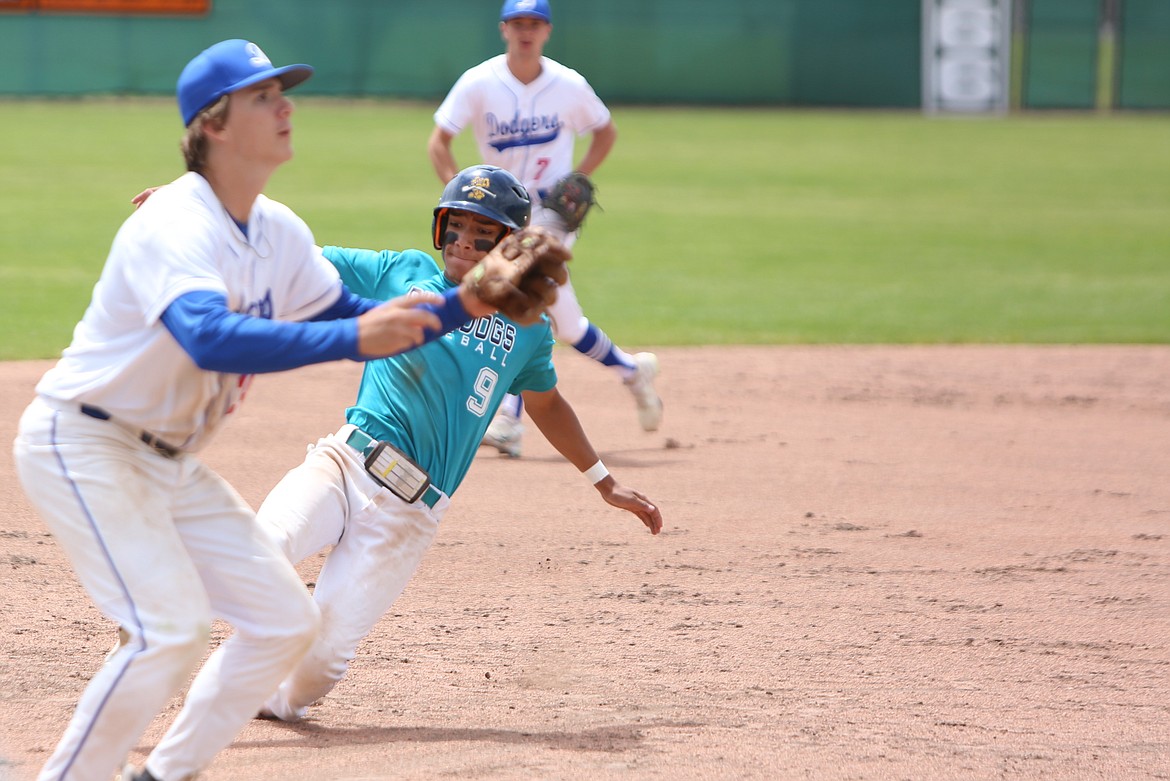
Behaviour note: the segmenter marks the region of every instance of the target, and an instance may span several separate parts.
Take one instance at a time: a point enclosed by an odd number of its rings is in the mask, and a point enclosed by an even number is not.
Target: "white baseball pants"
[[[431,544],[451,500],[443,494],[431,508],[419,500],[409,505],[376,483],[365,469],[359,453],[344,442],[353,427],[348,425],[312,445],[303,463],[289,472],[270,493],[256,514],[261,526],[294,564],[333,545],[317,578],[314,597],[323,618],[314,645],[264,706],[270,714],[290,722],[304,717],[307,707],[328,694],[346,673],[360,643],[406,587]]]
[[[112,654],[86,687],[64,736],[39,775],[40,781],[110,781],[154,718],[179,691],[206,652],[213,617],[231,623],[235,634],[214,653],[196,678],[178,718],[146,762],[153,774],[170,781],[193,777],[229,744],[309,647],[320,619],[316,608],[288,559],[260,532],[251,509],[225,481],[191,454],[166,459],[116,424],[88,417],[70,405],[36,400],[25,410],[13,451],[20,479],[29,499],[51,531],[98,609],[125,633],[126,642]]]
[[[584,337],[588,326],[588,320],[585,316],[575,294],[570,277],[558,290],[557,298],[553,305],[548,308],[548,313],[553,326],[554,335],[558,340],[573,346]],[[564,220],[559,214],[545,208],[538,203],[533,203],[530,224],[544,227],[556,236],[567,248],[571,248],[577,240],[578,232],[566,232]]]

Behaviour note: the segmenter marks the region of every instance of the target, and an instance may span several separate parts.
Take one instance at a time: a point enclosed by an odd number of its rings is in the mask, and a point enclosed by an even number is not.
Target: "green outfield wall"
[[[919,73],[919,0],[732,0],[718,3],[693,0],[561,0],[553,3],[554,33],[545,53],[585,73],[601,96],[612,102],[917,106]],[[388,0],[214,0],[210,14],[197,18],[0,15],[0,94],[72,95],[97,93],[168,94],[182,65],[204,46],[229,36],[255,39],[275,61],[307,61],[319,70],[304,93],[440,99],[464,69],[503,50],[497,28],[499,0],[450,0],[403,2]]]
[[[912,108],[921,105],[922,0],[557,0],[553,0],[554,32],[546,53],[583,72],[604,99],[612,103],[829,106]],[[171,94],[181,66],[206,45],[231,36],[256,40],[276,62],[305,61],[317,66],[318,74],[302,93],[439,100],[463,69],[503,50],[496,26],[500,0],[320,0],[213,0],[210,12],[197,18],[0,12],[0,95],[45,96]],[[1017,0],[1028,23],[1022,54],[1025,60],[1016,104],[1026,108],[1093,108],[1101,71],[1097,36],[1102,0]],[[1170,108],[1170,0],[1110,0],[1119,10],[1109,100],[1121,108]]]
[[[1028,10],[1027,50],[1023,104],[1033,108],[1069,108],[1090,109],[1095,106],[1098,69],[1099,15],[1102,0],[1031,0]]]
[[[1142,109],[1164,109],[1170,107],[1170,3],[1166,0],[1125,0],[1120,17],[1120,40],[1124,42],[1117,53],[1117,105],[1123,108]]]

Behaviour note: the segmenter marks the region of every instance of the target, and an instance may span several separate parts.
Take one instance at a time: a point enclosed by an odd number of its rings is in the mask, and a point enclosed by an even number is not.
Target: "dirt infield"
[[[350,674],[301,726],[253,722],[205,774],[209,781],[437,779],[1170,779],[1170,347],[663,348],[664,430],[644,435],[621,385],[576,354],[557,351],[562,385],[614,475],[660,502],[667,528],[654,538],[633,518],[606,506],[537,434],[527,438],[525,458],[513,462],[482,449],[414,583],[359,651]],[[94,610],[15,484],[9,444],[0,449],[0,493],[8,499],[0,528],[0,567],[8,582],[0,599],[0,779],[30,780],[60,736],[80,692],[115,636]],[[205,456],[255,505],[316,437],[336,428],[356,385],[358,366],[332,365],[259,379],[237,420]],[[7,444],[45,362],[0,366],[0,438]],[[176,700],[145,736],[134,758],[144,757],[179,708]],[[319,558],[302,569],[310,583]]]

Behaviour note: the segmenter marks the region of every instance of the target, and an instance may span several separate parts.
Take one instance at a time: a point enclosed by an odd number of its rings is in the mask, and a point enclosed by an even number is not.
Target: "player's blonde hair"
[[[223,96],[210,105],[198,112],[188,127],[186,133],[181,141],[181,148],[188,171],[202,174],[207,163],[208,139],[204,129],[205,123],[212,122],[222,127],[226,123],[230,102],[230,94]]]

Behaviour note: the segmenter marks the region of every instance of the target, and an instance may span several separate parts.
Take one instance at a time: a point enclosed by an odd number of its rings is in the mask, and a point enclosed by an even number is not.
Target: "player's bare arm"
[[[593,132],[591,143],[580,163],[575,169],[590,176],[600,167],[612,149],[616,141],[617,135],[616,127],[612,120],[604,126]]]
[[[601,461],[588,439],[573,408],[557,389],[542,392],[526,391],[523,396],[527,411],[532,420],[553,447],[583,473]],[[618,483],[612,475],[607,474],[593,484],[608,504],[636,515],[653,535],[661,531],[663,520],[659,509],[645,494]]]
[[[460,170],[455,160],[451,147],[453,135],[437,125],[429,138],[427,148],[428,154],[438,178],[445,184],[455,176]]]

